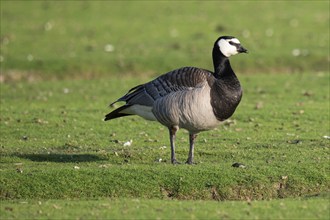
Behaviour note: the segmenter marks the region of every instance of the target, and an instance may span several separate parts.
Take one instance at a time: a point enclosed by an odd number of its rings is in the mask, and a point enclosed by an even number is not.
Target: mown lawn
[[[6,205],[12,202],[59,199],[60,205],[71,199],[112,198],[121,203],[122,198],[177,200],[214,200],[218,201],[237,200],[247,201],[290,198],[300,198],[326,193],[324,198],[319,200],[324,208],[327,204],[327,193],[329,189],[329,110],[329,74],[281,74],[279,75],[252,75],[240,77],[245,90],[243,100],[233,118],[215,130],[200,134],[196,147],[196,166],[183,165],[174,166],[169,163],[170,151],[167,130],[157,123],[148,122],[136,117],[124,118],[109,122],[103,122],[102,118],[109,110],[106,105],[133,85],[139,83],[141,79],[103,81],[62,81],[31,83],[15,83],[3,84],[1,88],[1,177],[1,198]],[[188,134],[184,131],[179,131],[178,159],[182,161],[186,158],[188,150]],[[236,162],[243,163],[247,168],[235,168],[230,165]],[[132,141],[131,146],[124,146],[127,141]],[[300,207],[301,202],[292,203]]]
[[[5,80],[18,79],[34,79],[95,77],[131,75],[157,75],[178,67],[192,65],[212,69],[211,52],[214,41],[221,35],[232,35],[237,37],[250,52],[250,58],[240,56],[235,58],[235,70],[243,73],[295,72],[324,71],[328,69],[327,58],[329,46],[329,1],[275,1],[271,2],[249,1],[204,1],[188,2],[174,1],[170,2],[136,1],[127,2],[115,1],[106,2],[78,1],[1,1],[1,64]]]
[[[329,171],[330,101],[329,48],[329,1],[277,1],[272,2],[246,1],[156,2],[50,1],[1,1],[0,101],[0,219],[85,219],[124,218],[183,219],[329,219]],[[201,133],[197,140],[195,154],[196,165],[171,165],[168,130],[159,124],[136,117],[129,117],[107,122],[101,120],[111,109],[107,106],[134,86],[170,70],[183,66],[196,66],[212,70],[211,51],[214,41],[220,35],[235,35],[248,50],[250,54],[233,57],[231,63],[244,88],[243,99],[233,117],[214,130]],[[178,134],[177,156],[179,161],[185,161],[188,153],[188,133],[182,129]],[[243,163],[245,168],[231,167],[235,163]]]
[[[23,219],[27,217],[30,219],[123,219],[328,219],[329,215],[329,197],[322,195],[314,198],[288,199],[264,201],[249,201],[245,202],[229,201],[224,202],[204,201],[188,201],[144,199],[117,199],[113,200],[107,199],[85,200],[27,200],[7,201],[1,203],[4,209],[0,214],[1,219]]]

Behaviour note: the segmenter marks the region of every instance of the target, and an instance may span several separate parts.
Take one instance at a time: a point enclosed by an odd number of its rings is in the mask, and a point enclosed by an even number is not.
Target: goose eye
[[[231,41],[229,41],[229,44],[235,46],[237,46],[240,45]]]

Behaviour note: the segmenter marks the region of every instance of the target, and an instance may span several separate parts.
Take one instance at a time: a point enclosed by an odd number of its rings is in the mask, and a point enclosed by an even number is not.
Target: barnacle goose
[[[214,72],[196,67],[184,67],[168,72],[149,82],[135,87],[131,89],[123,96],[109,105],[112,106],[116,103],[122,101],[127,103],[105,115],[105,121],[125,116],[134,115],[138,115],[148,120],[157,121],[167,127],[169,131],[171,150],[171,161],[174,165],[178,163],[175,153],[175,142],[176,132],[181,128],[188,130],[190,146],[187,163],[192,165],[194,157],[194,142],[199,132],[212,129],[218,126],[220,122],[226,120],[233,114],[241,99],[242,95],[242,90],[239,82],[229,62],[229,57],[241,53],[247,53],[247,50],[242,46],[237,38],[230,36],[222,36],[215,41],[212,53],[214,69]]]

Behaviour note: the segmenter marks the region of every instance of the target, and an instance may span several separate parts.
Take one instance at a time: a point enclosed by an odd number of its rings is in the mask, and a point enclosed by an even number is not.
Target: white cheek
[[[233,55],[235,55],[239,52],[237,52],[237,48],[234,46],[230,44],[225,40],[221,39],[218,43],[219,48],[223,55],[227,57],[229,57]]]
[[[240,44],[240,42],[237,38],[233,38],[229,41],[231,41],[235,43]]]

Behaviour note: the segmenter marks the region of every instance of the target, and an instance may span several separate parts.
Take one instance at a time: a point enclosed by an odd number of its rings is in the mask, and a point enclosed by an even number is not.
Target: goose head
[[[223,36],[219,38],[218,38],[214,45],[214,50],[219,50],[223,56],[227,57],[227,58],[233,55],[235,55],[239,53],[245,53],[249,52],[243,47],[238,39],[234,37],[230,36]]]

